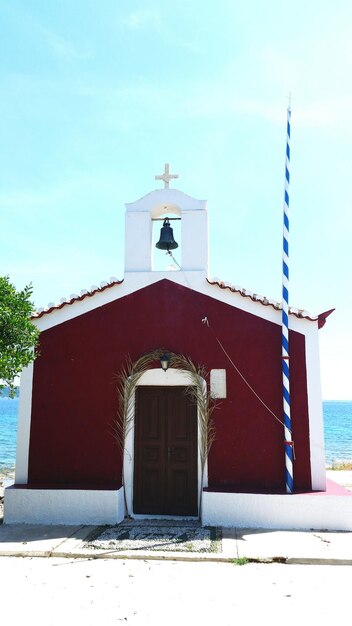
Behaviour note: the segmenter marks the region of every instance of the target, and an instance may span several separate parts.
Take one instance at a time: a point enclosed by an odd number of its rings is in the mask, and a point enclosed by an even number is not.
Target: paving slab
[[[224,529],[223,533],[225,545],[228,534],[233,537],[235,533],[237,541],[237,550],[238,558],[245,558],[257,560],[278,561],[289,563],[321,563],[352,564],[352,532],[312,531],[297,531],[258,529],[232,529],[230,533]]]
[[[77,552],[81,551],[87,539],[95,530],[97,526],[86,525],[84,526],[78,527],[73,531],[71,535],[58,544],[52,551],[52,555],[55,556],[60,552],[64,551],[64,553],[68,554]],[[73,528],[71,527],[67,527],[68,529]]]
[[[0,556],[34,556],[79,558],[86,559],[125,559],[203,561],[235,561],[239,559],[262,562],[306,563],[352,565],[352,532],[274,530],[268,529],[218,529],[219,542],[214,552],[190,549],[186,541],[184,549],[178,545],[174,551],[171,544],[166,551],[159,539],[164,532],[169,541],[171,531],[176,532],[169,526],[161,526],[156,537],[157,526],[155,522],[152,526],[143,530],[143,543],[139,534],[135,549],[129,545],[118,545],[121,530],[118,526],[114,527],[80,526],[46,526],[19,524],[15,525],[0,525]],[[121,524],[122,529],[126,529],[126,525]]]
[[[6,524],[0,525],[0,556],[7,556],[11,555],[18,556],[23,555],[44,556],[48,556],[65,543],[69,548],[74,546],[77,547],[82,545],[82,539],[95,527],[90,527],[78,525],[72,526],[52,525]]]

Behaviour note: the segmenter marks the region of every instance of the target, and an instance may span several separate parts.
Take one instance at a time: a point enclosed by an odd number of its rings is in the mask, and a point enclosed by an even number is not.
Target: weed
[[[327,468],[328,470],[345,471],[351,471],[352,469],[352,461],[338,462],[333,461],[331,465]]]
[[[242,566],[249,563],[249,559],[245,557],[241,557],[237,558],[232,561],[234,565]]]

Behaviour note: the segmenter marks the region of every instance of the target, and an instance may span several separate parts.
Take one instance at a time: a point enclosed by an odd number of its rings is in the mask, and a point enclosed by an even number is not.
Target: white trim
[[[197,210],[206,210],[207,206],[207,200],[198,200],[176,189],[170,188],[154,190],[136,201],[125,204],[126,212],[153,212],[153,216],[160,214],[167,206],[167,210],[173,209],[173,212],[178,212],[182,207],[182,211]]]
[[[39,318],[35,318],[31,321],[42,331],[43,331],[87,313],[126,296],[157,282],[165,278],[185,285],[193,289],[198,290],[199,284],[206,283],[205,272],[187,272],[187,283],[184,276],[184,272],[141,272],[137,271],[128,273],[128,278],[121,283],[97,292],[91,297],[86,297],[71,304],[67,304],[59,309],[55,309]],[[175,279],[179,276],[179,280]]]
[[[324,446],[324,428],[320,374],[319,346],[318,335],[318,326],[311,324],[305,338],[306,360],[307,386],[309,423],[309,434],[310,452],[311,472],[312,490],[322,491],[326,491],[325,449]]]
[[[33,369],[33,362],[22,371],[20,382],[20,391],[18,415],[17,445],[16,454],[15,480],[16,484],[26,484],[28,481],[28,467],[29,453],[30,435],[31,421],[32,399]]]
[[[33,318],[33,323],[42,331],[46,330],[117,300],[164,279],[181,285],[211,298],[252,314],[261,319],[267,320],[281,326],[281,310],[274,309],[271,305],[265,306],[259,302],[254,302],[248,297],[232,292],[228,289],[222,289],[216,285],[211,285],[206,281],[206,271],[190,270],[175,272],[157,272],[128,272],[124,281],[120,284],[115,285],[100,292],[96,292],[92,297],[87,297],[80,301],[75,301],[37,319]],[[316,326],[314,322],[290,315],[289,324],[291,329],[306,334],[308,328],[306,324]],[[210,324],[214,320],[209,319]],[[204,311],[205,316],[208,311]]]
[[[136,519],[151,518],[173,519],[176,516],[155,516],[134,514],[133,509],[133,482],[134,460],[134,414],[133,417],[132,427],[127,435],[125,444],[123,469],[127,507],[128,515]],[[183,371],[170,368],[165,372],[160,368],[147,370],[141,377],[137,386],[186,386],[192,384],[189,373]],[[199,504],[201,489],[201,459],[199,445],[200,440],[199,421],[197,418],[198,432],[198,487],[197,500]],[[208,486],[208,464],[206,460],[204,469],[203,480],[203,488]],[[133,406],[136,405],[133,398]],[[179,515],[176,519],[180,519]]]

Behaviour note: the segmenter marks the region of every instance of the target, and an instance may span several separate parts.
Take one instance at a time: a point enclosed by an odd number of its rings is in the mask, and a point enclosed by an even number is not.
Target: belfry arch
[[[182,251],[180,263],[182,271],[202,271],[206,276],[208,271],[208,224],[207,205],[206,201],[195,199],[178,190],[166,188],[153,191],[135,202],[126,204],[125,225],[125,275],[135,272],[152,272],[153,221],[167,214],[181,219],[181,241],[178,242]]]

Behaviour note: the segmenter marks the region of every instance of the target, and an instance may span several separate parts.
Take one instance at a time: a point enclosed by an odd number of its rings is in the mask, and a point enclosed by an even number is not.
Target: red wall
[[[227,372],[227,399],[221,401],[214,414],[216,438],[209,456],[209,488],[283,490],[285,472],[284,463],[283,428],[259,402],[230,364],[208,327],[202,324],[201,319],[206,315],[212,327],[237,366],[272,411],[282,418],[281,347],[281,327],[167,280],[162,281],[41,333],[40,356],[35,362],[34,373],[29,463],[29,483],[33,485],[100,486],[115,488],[121,485],[121,460],[119,450],[112,433],[117,408],[116,377],[129,353],[133,361],[142,354],[160,347],[189,356],[193,362],[203,364],[208,371],[213,368],[225,368]],[[295,468],[295,486],[297,490],[311,488],[304,335],[290,331],[291,411],[296,457]]]

